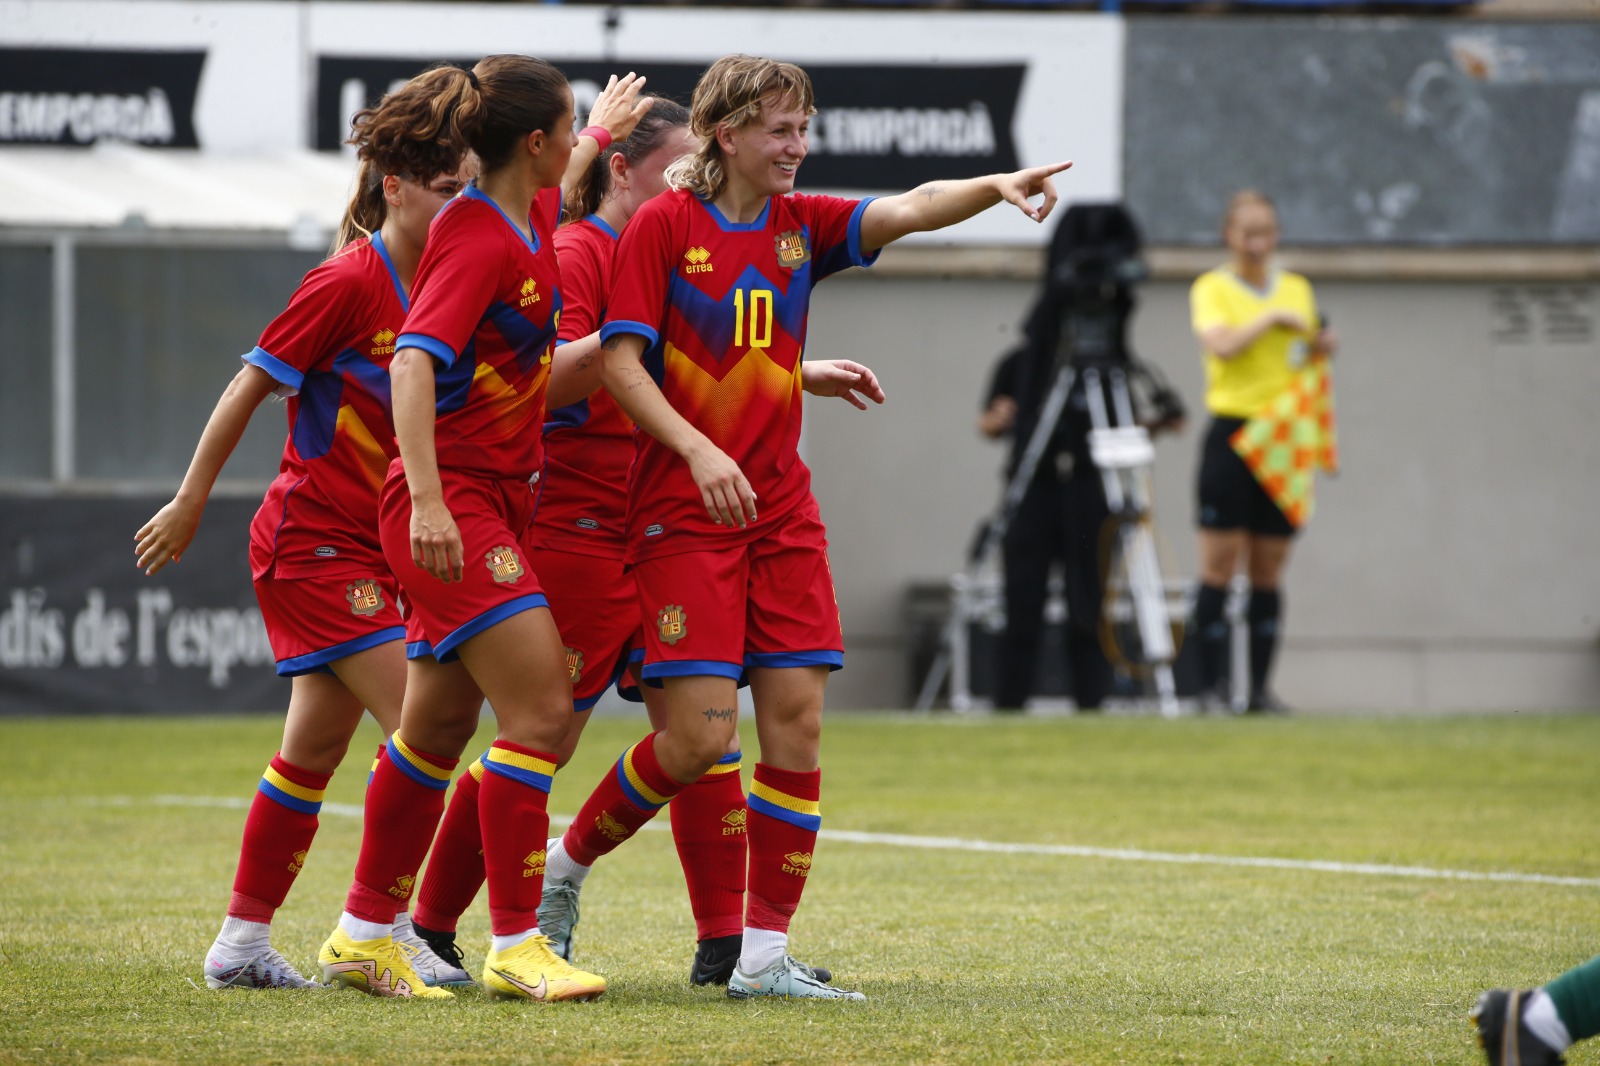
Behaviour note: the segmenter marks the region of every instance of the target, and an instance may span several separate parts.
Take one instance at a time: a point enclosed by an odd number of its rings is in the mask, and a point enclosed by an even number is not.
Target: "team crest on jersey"
[[[794,269],[811,260],[811,249],[803,232],[796,230],[784,232],[778,235],[775,242],[779,265],[784,268]]]
[[[372,342],[371,356],[394,355],[396,336],[393,331],[387,328],[382,328],[370,338]]]
[[[567,645],[564,649],[569,678],[572,684],[576,685],[581,682],[584,663],[584,657],[582,652]]]
[[[682,605],[667,605],[658,613],[657,620],[659,638],[665,644],[674,645],[686,635],[686,616]]]
[[[485,564],[496,582],[505,583],[514,583],[520,580],[526,572],[514,549],[509,546],[499,546],[486,553],[484,557]]]
[[[521,295],[520,306],[524,308],[537,304],[542,298],[537,289],[537,283],[534,278],[528,277],[522,283],[520,289]]]
[[[685,252],[683,258],[685,262],[684,269],[685,274],[708,273],[713,272],[713,265],[709,262],[710,254],[704,246],[696,246],[689,249]]]
[[[363,617],[369,617],[375,614],[385,606],[381,591],[374,578],[366,577],[346,584],[346,598],[352,614]]]

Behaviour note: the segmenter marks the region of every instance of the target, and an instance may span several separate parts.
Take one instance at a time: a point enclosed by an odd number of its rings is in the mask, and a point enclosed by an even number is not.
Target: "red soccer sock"
[[[246,820],[228,916],[268,924],[283,901],[301,869],[318,827],[320,810],[331,774],[318,774],[290,764],[279,753],[274,755],[260,782]]]
[[[654,751],[656,733],[652,733],[624,752],[613,769],[605,774],[563,837],[563,849],[578,865],[591,866],[599,856],[609,853],[630,837],[685,787],[668,776],[657,761]]]
[[[455,932],[460,917],[472,902],[485,882],[484,852],[479,817],[480,783],[485,772],[482,759],[477,759],[459,778],[434,842],[413,912],[413,923],[429,930]]]
[[[347,897],[345,910],[358,919],[388,925],[411,896],[416,874],[432,840],[444,806],[445,791],[458,760],[419,751],[406,745],[396,732],[380,756],[366,793],[363,837],[353,883]]]
[[[747,810],[740,779],[740,754],[725,755],[706,775],[683,789],[670,803],[672,831],[686,881],[699,940],[735,935],[742,932],[746,871],[748,859]]]
[[[804,889],[811,865],[820,823],[820,770],[807,772],[787,771],[756,763],[749,799],[749,864],[746,926],[752,928],[786,932]]]
[[[484,771],[478,805],[492,934],[500,936],[522,933],[537,927],[537,911],[542,893],[549,823],[547,801],[558,756],[497,739],[483,758]]]

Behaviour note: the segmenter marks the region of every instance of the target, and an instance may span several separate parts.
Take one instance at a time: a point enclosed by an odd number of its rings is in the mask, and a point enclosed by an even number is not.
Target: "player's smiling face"
[[[763,102],[760,118],[728,133],[728,161],[730,175],[739,178],[754,191],[770,195],[785,195],[793,190],[798,167],[807,155],[810,117],[805,110],[794,108],[792,101],[770,98]]]

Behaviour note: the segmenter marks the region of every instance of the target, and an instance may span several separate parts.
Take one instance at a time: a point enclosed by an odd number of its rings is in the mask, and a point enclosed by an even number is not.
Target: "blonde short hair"
[[[726,56],[713,63],[701,77],[694,91],[690,112],[690,130],[700,141],[699,150],[674,162],[664,174],[671,188],[686,188],[704,198],[713,200],[726,188],[727,178],[722,149],[717,140],[717,128],[738,129],[760,120],[765,105],[771,100],[808,114],[815,114],[814,92],[809,76],[797,65],[741,54]]]

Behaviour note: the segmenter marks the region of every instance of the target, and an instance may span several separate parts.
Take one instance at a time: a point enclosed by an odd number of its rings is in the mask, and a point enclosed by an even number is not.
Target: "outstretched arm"
[[[1012,203],[1034,222],[1043,222],[1058,199],[1051,176],[1069,168],[1073,163],[1068,161],[1014,172],[954,181],[927,183],[905,193],[874,200],[867,205],[860,224],[863,252],[874,251],[910,233],[937,230],[965,220],[1002,201]],[[1045,199],[1036,209],[1028,198],[1041,194]]]
[[[718,525],[743,528],[756,519],[756,498],[748,482],[736,463],[672,407],[642,363],[646,342],[642,335],[622,333],[610,337],[602,344],[601,381],[637,426],[684,459],[688,464],[707,511]]]
[[[886,400],[886,395],[873,371],[864,365],[848,360],[803,361],[801,368],[801,388],[812,395],[841,398],[862,410],[868,410],[866,398],[880,405]]]
[[[150,576],[171,562],[177,562],[193,539],[210,492],[225,463],[238,444],[255,409],[280,384],[264,370],[252,364],[243,367],[223,392],[208,421],[182,483],[175,497],[135,533],[137,564]]]

